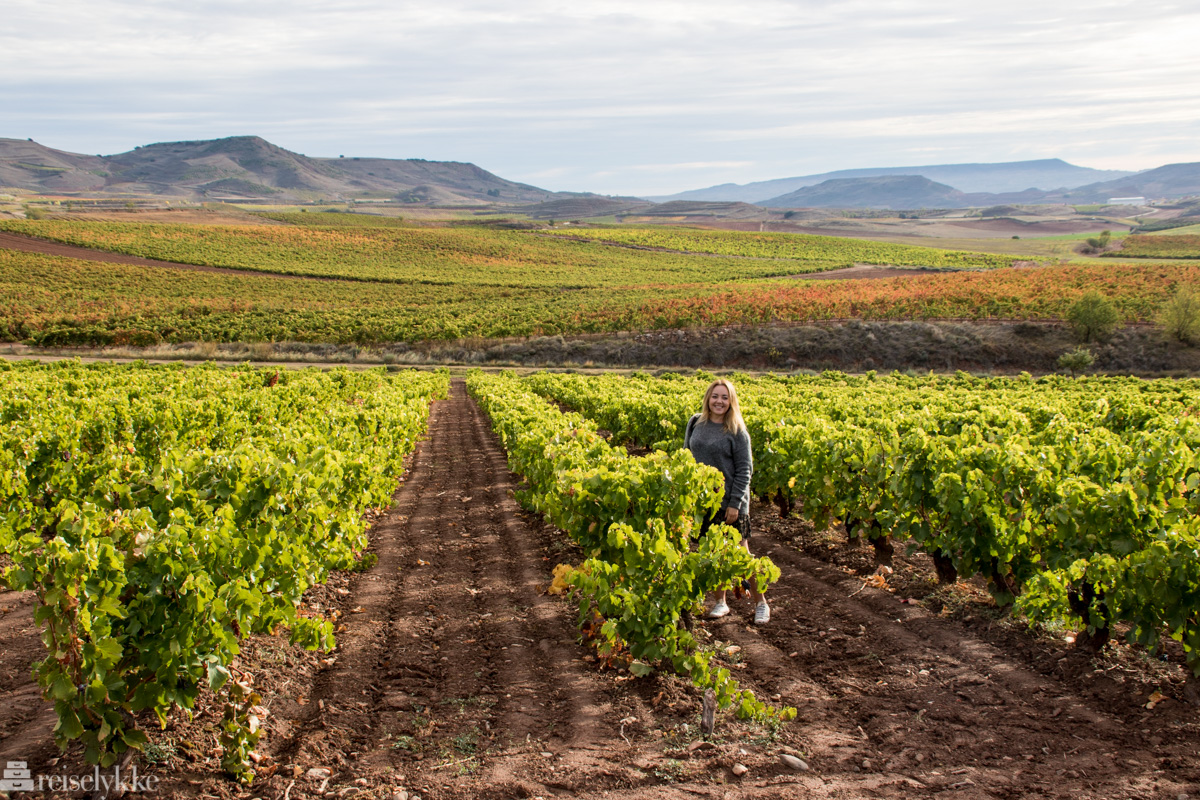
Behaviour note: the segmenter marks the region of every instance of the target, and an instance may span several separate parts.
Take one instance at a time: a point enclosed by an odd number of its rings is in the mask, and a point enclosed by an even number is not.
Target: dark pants
[[[739,531],[743,542],[748,542],[751,537],[751,533],[750,522],[748,513],[743,513],[739,512],[739,516],[733,527]],[[699,536],[705,535],[710,527],[715,524],[724,523],[726,510],[722,508],[713,516],[704,520],[701,525]]]

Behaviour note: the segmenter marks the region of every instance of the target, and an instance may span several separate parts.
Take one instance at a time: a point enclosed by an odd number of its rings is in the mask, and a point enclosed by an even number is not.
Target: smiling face
[[[710,420],[714,422],[723,422],[724,417],[730,406],[730,398],[728,388],[719,384],[712,387],[708,400],[708,409]]]

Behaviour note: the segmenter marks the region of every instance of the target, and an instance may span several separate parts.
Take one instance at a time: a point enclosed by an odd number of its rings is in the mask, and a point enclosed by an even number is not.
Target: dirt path
[[[836,280],[859,279],[878,279],[894,277],[910,277],[936,275],[958,270],[950,269],[918,268],[906,268],[865,264],[856,264],[852,266],[823,272],[806,273],[784,276],[789,279],[802,280]]]
[[[899,602],[905,595],[869,585],[843,565],[801,552],[813,532],[798,520],[777,520],[770,506],[754,506],[755,552],[770,555],[782,569],[783,580],[771,590],[773,622],[755,629],[748,601],[735,601],[731,617],[697,627],[742,685],[798,708],[799,719],[777,730],[744,724],[723,713],[711,743],[698,737],[699,693],[677,677],[658,675],[643,679],[601,669],[575,637],[573,605],[542,593],[554,564],[581,558],[560,533],[517,508],[503,451],[481,412],[455,380],[450,399],[435,404],[429,431],[390,510],[372,528],[377,564],[364,573],[339,575],[306,598],[311,609],[339,615],[338,649],[331,655],[304,653],[271,636],[249,642],[241,666],[255,675],[267,709],[260,780],[246,790],[221,777],[213,749],[219,713],[210,705],[152,735],[157,760],[142,767],[164,778],[160,796],[199,798],[547,798],[971,798],[1195,798],[1200,796],[1200,713],[1171,698],[1148,710],[1145,683],[1061,646]],[[37,706],[27,667],[37,650],[27,596],[0,595],[0,758],[29,760],[36,773],[52,755],[46,708]],[[801,757],[810,769],[797,771],[781,762],[784,754]]]

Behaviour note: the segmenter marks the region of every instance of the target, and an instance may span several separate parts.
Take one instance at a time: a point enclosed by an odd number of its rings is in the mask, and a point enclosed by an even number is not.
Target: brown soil
[[[163,778],[160,797],[332,798],[389,798],[404,790],[428,798],[590,797],[633,798],[1177,798],[1200,787],[1200,713],[1181,701],[1181,669],[1115,646],[1094,660],[1056,639],[1007,623],[976,587],[966,583],[939,590],[923,560],[898,556],[890,580],[874,577],[869,548],[848,548],[837,531],[816,531],[798,519],[780,520],[773,507],[755,503],[753,550],[776,560],[784,577],[770,592],[774,614],[769,626],[754,628],[748,603],[736,600],[730,617],[697,626],[742,684],[799,709],[798,719],[777,730],[745,724],[722,712],[712,742],[701,743],[698,692],[674,676],[640,678],[601,669],[575,635],[573,604],[543,593],[554,564],[581,558],[560,533],[520,510],[511,496],[517,484],[484,417],[456,380],[449,400],[435,404],[429,432],[390,508],[372,528],[377,564],[364,573],[339,575],[306,598],[311,609],[340,617],[338,650],[331,654],[305,653],[272,636],[250,640],[239,666],[255,675],[267,709],[259,780],[247,790],[221,777],[213,751],[219,712],[207,697],[192,721],[181,718],[152,735],[154,761],[140,768]],[[47,711],[33,702],[27,667],[38,651],[27,597],[0,594],[0,690],[8,701],[0,712],[0,760],[28,760],[34,773],[50,771]],[[810,769],[796,772],[780,760],[785,753],[801,757]],[[53,769],[80,769],[74,748]],[[1153,689],[1167,698],[1147,709]]]
[[[1129,227],[1101,220],[1089,219],[1071,219],[1024,221],[1008,218],[989,219],[949,220],[939,223],[943,228],[970,231],[972,235],[989,236],[1003,236],[1019,235],[1026,237],[1071,234],[1091,232],[1104,228],[1111,228],[1121,231]]]
[[[58,752],[53,742],[52,733],[56,718],[53,707],[42,699],[40,689],[31,678],[33,665],[45,657],[46,653],[33,618],[33,592],[13,592],[0,588],[0,762],[23,760],[43,764],[57,756]]]
[[[865,264],[857,264],[853,266],[830,271],[792,275],[785,277],[800,280],[830,280],[853,279],[874,279],[895,277],[928,275],[942,270],[890,267]]]

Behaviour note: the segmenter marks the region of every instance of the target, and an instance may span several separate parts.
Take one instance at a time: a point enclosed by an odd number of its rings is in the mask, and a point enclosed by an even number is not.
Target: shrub
[[[1086,251],[1093,252],[1101,252],[1106,249],[1109,244],[1111,236],[1111,231],[1106,230],[1101,232],[1100,237],[1091,237],[1086,240]]]
[[[1061,355],[1057,362],[1059,368],[1069,371],[1072,377],[1076,377],[1078,373],[1086,370],[1094,364],[1095,358],[1089,349],[1079,345],[1075,350],[1066,352]]]
[[[1192,286],[1180,286],[1175,295],[1164,304],[1159,315],[1159,321],[1168,337],[1188,345],[1200,344],[1200,295]]]
[[[1078,338],[1084,343],[1100,340],[1108,337],[1117,329],[1121,321],[1120,315],[1112,301],[1100,292],[1093,290],[1084,294],[1068,311],[1067,319]]]

